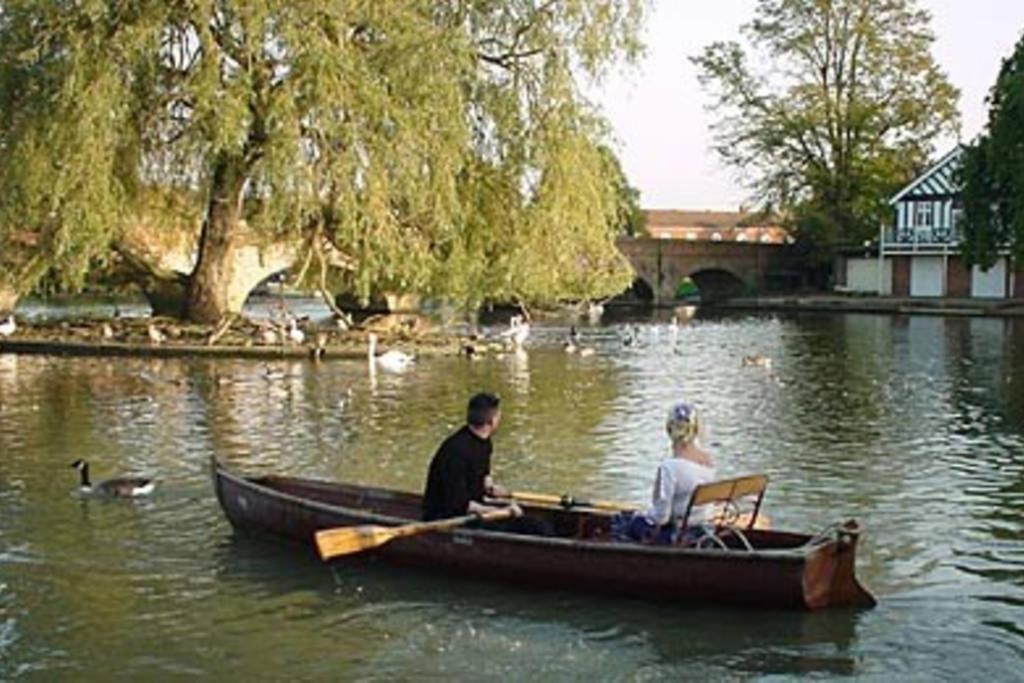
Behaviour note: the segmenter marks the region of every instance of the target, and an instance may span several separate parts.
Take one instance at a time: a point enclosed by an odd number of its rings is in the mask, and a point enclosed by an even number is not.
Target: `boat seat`
[[[714,519],[716,525],[732,528],[744,528],[748,530],[754,528],[761,507],[768,482],[767,474],[755,474],[736,478],[720,480],[700,485],[693,491],[685,512],[680,521],[681,532],[686,530],[693,508],[698,506],[719,504],[725,507]],[[740,514],[739,500],[755,497],[751,514],[743,519]]]

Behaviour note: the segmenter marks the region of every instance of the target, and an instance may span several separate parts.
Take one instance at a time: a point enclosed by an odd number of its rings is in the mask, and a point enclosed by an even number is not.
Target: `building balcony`
[[[935,227],[891,228],[886,228],[883,234],[883,246],[885,251],[891,253],[939,253],[958,251],[960,232],[951,226],[933,226]]]

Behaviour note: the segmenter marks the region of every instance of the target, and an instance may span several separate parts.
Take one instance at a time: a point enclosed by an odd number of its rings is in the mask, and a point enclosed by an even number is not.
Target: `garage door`
[[[862,292],[878,293],[879,285],[878,271],[879,263],[878,258],[850,258],[847,262],[847,269],[846,286],[853,291]],[[886,259],[884,263],[882,287],[882,294],[890,294],[892,290],[892,259]]]
[[[1000,258],[987,272],[982,270],[977,266],[972,267],[972,275],[971,292],[973,297],[980,298],[1006,298],[1006,259]]]
[[[935,297],[943,295],[943,257],[914,257],[911,261],[911,272],[910,295],[914,297]]]

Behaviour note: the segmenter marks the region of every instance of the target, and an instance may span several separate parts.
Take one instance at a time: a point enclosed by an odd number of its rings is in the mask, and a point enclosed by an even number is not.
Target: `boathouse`
[[[992,268],[968,267],[961,258],[959,246],[962,213],[955,181],[955,174],[963,149],[958,145],[891,198],[892,220],[880,228],[878,244],[850,250],[840,256],[836,265],[837,290],[905,297],[997,298],[1024,297],[1024,276],[1018,264],[1015,268],[1008,249],[1001,253]]]

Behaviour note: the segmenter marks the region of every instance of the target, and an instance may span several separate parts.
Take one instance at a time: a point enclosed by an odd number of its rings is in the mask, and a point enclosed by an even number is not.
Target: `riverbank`
[[[797,311],[818,312],[900,314],[954,316],[1024,317],[1024,299],[1006,299],[1002,300],[957,298],[923,298],[812,294],[808,295],[791,295],[733,299],[715,304],[717,309],[747,311]]]
[[[65,321],[58,323],[20,323],[15,334],[0,339],[0,353],[79,356],[119,356],[164,358],[201,356],[205,357],[263,359],[361,360],[367,357],[368,334],[378,334],[380,352],[397,349],[420,356],[453,355],[462,351],[465,340],[455,335],[446,335],[434,330],[419,332],[401,324],[353,330],[338,330],[312,326],[303,333],[305,340],[297,343],[288,337],[287,330],[274,328],[268,324],[241,320],[219,335],[209,326],[191,325],[168,319],[124,318],[110,321],[94,320]]]

